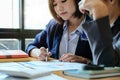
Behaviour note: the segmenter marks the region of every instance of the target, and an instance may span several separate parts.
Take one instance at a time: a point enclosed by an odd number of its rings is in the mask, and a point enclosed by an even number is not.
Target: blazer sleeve
[[[50,21],[46,26],[45,30],[43,30],[37,34],[36,35],[33,41],[27,46],[26,53],[30,54],[28,53],[34,48],[38,48],[43,47],[47,48],[48,47],[48,43],[49,39],[48,41],[49,38],[48,38],[50,35],[54,25],[56,24],[55,20],[51,19],[53,20],[50,20]],[[50,42],[49,41],[49,43],[50,43]]]
[[[118,39],[115,41],[113,38],[111,30],[108,16],[101,18],[97,20],[84,23],[82,26],[83,29],[88,38],[89,43],[92,53],[93,60],[93,64],[99,65],[112,66],[120,66],[120,32],[119,35],[116,36]],[[114,45],[113,43],[114,41]],[[114,46],[116,47],[113,47]]]

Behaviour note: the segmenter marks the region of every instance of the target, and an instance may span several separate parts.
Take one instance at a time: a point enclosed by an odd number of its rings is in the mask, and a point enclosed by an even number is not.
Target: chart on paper
[[[32,68],[37,69],[46,69],[50,71],[62,70],[73,69],[79,69],[84,65],[82,64],[77,63],[65,62],[61,62],[57,60],[53,60],[48,62],[41,61],[37,61],[23,62],[19,62],[19,64]]]

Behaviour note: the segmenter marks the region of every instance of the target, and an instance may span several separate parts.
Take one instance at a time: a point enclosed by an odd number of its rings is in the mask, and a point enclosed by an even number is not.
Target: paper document
[[[28,66],[32,68],[39,69],[45,69],[46,70],[47,69],[49,71],[64,70],[73,69],[80,69],[83,65],[84,64],[77,63],[65,62],[61,62],[57,60],[54,60],[46,62],[41,61],[37,61],[23,62],[19,62],[19,64],[26,66]]]
[[[13,77],[9,76],[1,80],[68,80],[64,78],[56,75],[55,74],[51,74],[46,76],[45,76],[32,79],[28,79],[17,77]]]
[[[24,66],[18,63],[12,62],[10,63],[0,63],[0,71],[1,73],[5,73],[11,76],[17,76],[27,78],[32,78],[44,76],[49,75],[51,72],[47,70],[43,69],[39,69],[38,71],[38,69],[34,69],[30,67]]]
[[[57,60],[53,60],[51,61],[46,62],[42,61],[36,61],[22,62],[16,62],[4,63],[0,63],[0,72],[2,72],[10,75],[13,76],[25,77],[30,78],[40,77],[48,75],[52,72],[51,71],[63,70],[74,69],[81,69],[79,68],[83,66],[83,64],[76,63],[66,62],[60,62]]]

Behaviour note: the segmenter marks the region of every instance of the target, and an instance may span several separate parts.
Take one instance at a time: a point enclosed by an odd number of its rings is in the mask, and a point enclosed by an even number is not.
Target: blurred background
[[[21,49],[25,51],[25,50],[27,46],[34,38],[37,33],[43,31],[41,30],[45,29],[45,25],[50,21],[48,20],[52,19],[52,17],[49,11],[48,6],[48,0],[0,0],[0,31],[0,49],[10,49],[12,50],[17,49]]]

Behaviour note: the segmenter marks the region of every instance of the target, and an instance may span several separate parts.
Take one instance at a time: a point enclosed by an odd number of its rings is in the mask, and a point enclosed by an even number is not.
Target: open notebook
[[[76,63],[65,62],[61,62],[57,60],[52,60],[47,62],[41,61],[36,61],[20,62],[12,62],[0,63],[0,72],[7,74],[11,76],[22,77],[27,78],[31,78],[40,77],[48,75],[53,71],[61,70],[76,69],[77,69],[82,66],[82,64]]]
[[[11,76],[17,77],[28,78],[33,78],[45,76],[50,74],[51,72],[47,70],[43,69],[40,69],[39,67],[39,69],[28,66],[25,66],[18,63],[12,62],[8,62],[10,63],[0,63],[0,72],[3,73],[7,74]]]

